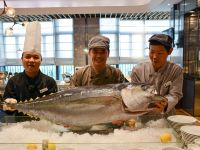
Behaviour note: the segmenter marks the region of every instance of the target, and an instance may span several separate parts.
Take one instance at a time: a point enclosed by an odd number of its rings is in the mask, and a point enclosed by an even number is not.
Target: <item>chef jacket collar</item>
[[[27,75],[24,70],[24,74],[26,81],[25,79],[26,83],[27,84],[32,84],[34,82],[35,85],[37,85],[41,82],[41,78],[40,77],[41,71],[39,70],[38,74],[35,78],[31,78],[28,76]]]
[[[90,65],[91,69],[91,78],[94,78],[98,76],[99,77],[104,77],[108,78],[109,74],[108,76],[108,73],[107,64],[106,67],[104,70],[101,70],[103,71],[98,74],[97,75],[92,65],[91,67]]]
[[[153,67],[152,62],[151,64],[150,75],[153,75],[158,73],[163,74],[164,74],[169,62],[166,62],[156,73]]]

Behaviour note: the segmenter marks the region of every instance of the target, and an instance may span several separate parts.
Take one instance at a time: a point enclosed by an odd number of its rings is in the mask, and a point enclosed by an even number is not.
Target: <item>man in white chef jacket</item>
[[[174,63],[167,60],[168,56],[172,54],[173,48],[172,38],[170,36],[163,34],[156,34],[149,38],[149,55],[150,61],[144,62],[137,65],[133,68],[131,77],[131,81],[135,83],[144,83],[149,84],[154,86],[156,93],[157,94],[162,96],[166,98],[166,101],[160,101],[156,103],[155,102],[155,107],[154,112],[163,112],[171,114],[175,114],[174,110],[175,106],[181,98],[182,96],[183,75],[183,71],[181,67],[178,65]]]

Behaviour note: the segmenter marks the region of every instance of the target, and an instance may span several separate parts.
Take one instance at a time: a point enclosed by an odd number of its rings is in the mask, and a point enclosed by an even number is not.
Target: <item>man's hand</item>
[[[6,99],[5,100],[5,104],[3,104],[3,110],[6,111],[15,111],[15,109],[13,109],[13,107],[17,102],[17,100],[13,98],[8,98]]]
[[[118,126],[123,126],[125,121],[123,120],[114,120],[113,119],[112,124]]]
[[[167,101],[158,101],[154,103],[155,108],[154,106],[153,111],[159,113],[164,112],[166,107],[167,107],[168,104]]]

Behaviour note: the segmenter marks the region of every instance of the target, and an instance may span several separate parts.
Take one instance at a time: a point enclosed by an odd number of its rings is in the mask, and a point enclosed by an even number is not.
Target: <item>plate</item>
[[[187,134],[198,136],[200,136],[200,126],[194,125],[185,125],[187,126],[182,126],[180,129],[181,131],[186,133]]]
[[[196,122],[196,118],[192,117],[193,116],[179,115],[172,115],[174,116],[169,116],[167,119],[170,121],[183,124],[191,124]]]
[[[146,150],[142,148],[130,148],[132,149],[128,149],[131,150]]]
[[[170,146],[168,147],[166,147],[161,150],[185,150],[183,149],[178,147]]]
[[[198,138],[194,140],[194,143],[200,146],[200,138]]]

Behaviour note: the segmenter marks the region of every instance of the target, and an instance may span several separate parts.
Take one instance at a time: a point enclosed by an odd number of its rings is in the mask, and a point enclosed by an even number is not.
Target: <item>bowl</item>
[[[162,150],[184,150],[184,149],[177,147],[173,146],[170,146],[162,148]]]
[[[198,138],[194,140],[194,143],[200,146],[200,138]]]
[[[181,134],[182,139],[185,144],[185,145],[192,144],[195,140],[196,139],[200,138],[200,126],[194,125],[185,125],[187,126],[183,126],[180,128]]]
[[[176,132],[180,133],[180,127],[186,125],[191,125],[195,124],[197,119],[191,116],[181,115],[172,115],[174,116],[169,116],[167,119],[169,123]]]
[[[132,149],[128,149],[131,150],[146,150],[142,148],[130,148]]]
[[[200,150],[200,146],[196,144],[188,144],[187,146],[187,150]]]

